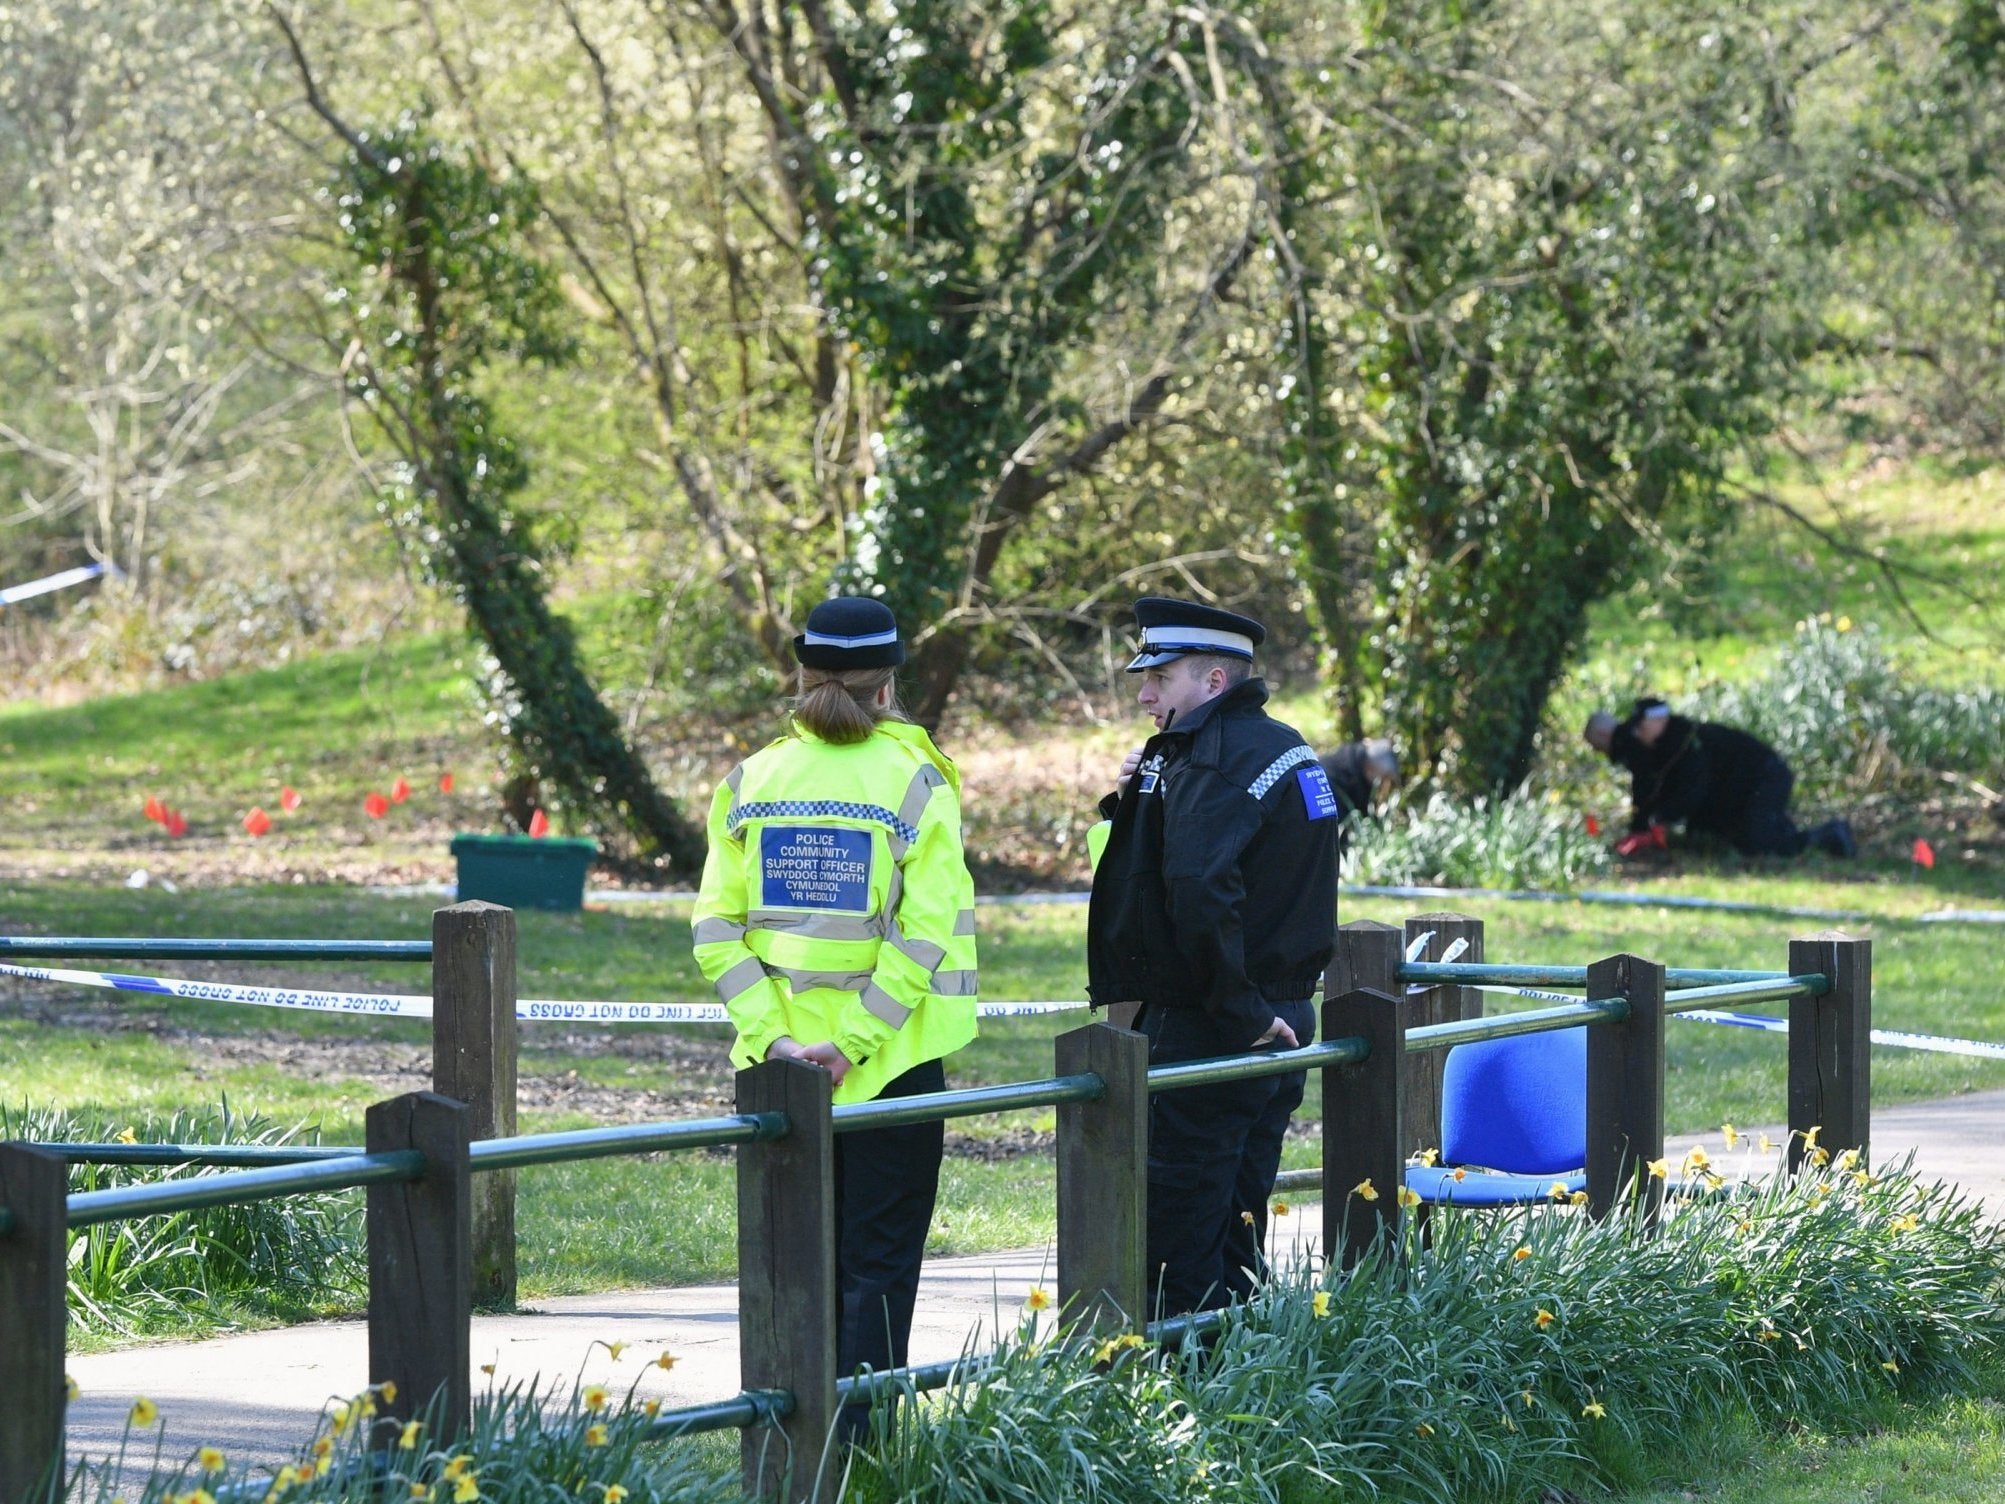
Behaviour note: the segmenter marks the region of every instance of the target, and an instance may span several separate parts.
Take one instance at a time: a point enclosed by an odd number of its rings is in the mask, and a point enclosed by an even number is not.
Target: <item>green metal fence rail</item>
[[[371,1107],[366,1147],[210,1145],[0,1145],[0,1392],[47,1399],[0,1409],[0,1504],[16,1504],[60,1450],[64,1235],[126,1218],[358,1187],[368,1192],[371,1382],[397,1381],[396,1410],[414,1413],[441,1395],[448,1424],[463,1425],[470,1408],[467,1339],[484,1256],[480,1220],[490,1188],[506,1188],[507,1289],[513,1292],[513,1170],[538,1165],[719,1146],[738,1148],[741,1393],[727,1400],[660,1413],[651,1434],[743,1428],[746,1487],[772,1497],[786,1457],[815,1457],[841,1402],[889,1386],[934,1389],[984,1361],[969,1358],[844,1379],[836,1376],[834,1264],[824,1237],[832,1212],[835,1133],[1029,1108],[1058,1108],[1058,1308],[1088,1330],[1132,1330],[1148,1305],[1142,1246],[1148,1103],[1151,1093],[1316,1069],[1323,1083],[1323,1166],[1277,1179],[1277,1189],[1322,1189],[1325,1256],[1348,1265],[1401,1225],[1400,1196],[1351,1196],[1367,1180],[1391,1192],[1415,1149],[1438,1141],[1426,1085],[1452,1045],[1588,1025],[1588,1214],[1605,1215],[1632,1197],[1651,1213],[1659,1185],[1638,1166],[1663,1154],[1664,1018],[1674,1012],[1787,999],[1791,1021],[1788,1119],[1794,1140],[1816,1125],[1827,1147],[1866,1150],[1870,945],[1836,936],[1792,942],[1786,971],[1673,970],[1627,955],[1580,967],[1483,965],[1480,923],[1453,915],[1420,916],[1402,933],[1382,924],[1345,925],[1325,990],[1320,1044],[1149,1068],[1143,1036],[1099,1022],[1056,1037],[1056,1074],[1045,1079],[834,1107],[829,1073],[798,1061],[768,1061],[740,1073],[733,1115],[520,1136],[513,1132],[514,933],[509,912],[477,903],[439,911],[432,942],[62,941],[62,954],[352,960],[434,956],[436,1093],[416,1093]],[[104,1191],[68,1194],[69,1165],[87,1161],[239,1167]],[[1483,1017],[1476,987],[1582,987],[1582,1001]],[[1439,934],[1477,958],[1465,964],[1405,960]],[[1204,1328],[1219,1318],[1210,1312],[1144,1326],[1159,1341]],[[769,1425],[785,1434],[783,1447],[754,1434]]]
[[[433,953],[432,941],[328,941],[289,939],[169,939],[126,937],[9,937],[0,937],[0,961],[60,959],[431,962]]]

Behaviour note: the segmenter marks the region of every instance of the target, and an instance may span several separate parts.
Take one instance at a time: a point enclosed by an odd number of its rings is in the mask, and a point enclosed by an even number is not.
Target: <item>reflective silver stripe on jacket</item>
[[[728,1004],[751,990],[766,979],[768,974],[764,965],[756,956],[745,958],[721,975],[713,985],[721,1000]]]
[[[886,931],[881,917],[781,910],[753,910],[747,917],[747,926],[752,929],[788,934],[816,940],[856,941],[880,939]]]
[[[742,941],[748,926],[717,917],[707,917],[698,921],[693,928],[693,942],[697,945],[735,941]]]
[[[864,1008],[875,1017],[895,1030],[901,1029],[909,1018],[912,1011],[898,1002],[887,992],[873,982],[867,982],[859,992],[859,1000]]]
[[[975,997],[978,990],[978,972],[974,969],[936,971],[932,978],[931,990],[934,994],[945,997]]]
[[[767,969],[771,974],[786,981],[796,993],[818,988],[830,988],[843,991],[859,992],[870,982],[871,971],[829,971],[781,967],[768,964]]]
[[[955,936],[973,936],[976,932],[976,915],[974,909],[962,909],[957,914],[953,932]]]
[[[922,764],[915,773],[897,811],[898,819],[906,826],[916,831],[934,789],[945,784],[945,776],[932,764]],[[890,839],[894,858],[901,857],[910,844],[894,832]]]
[[[886,939],[892,947],[929,973],[935,972],[945,958],[945,948],[931,941],[906,937],[894,920],[886,933]]]
[[[1276,759],[1248,788],[1249,795],[1260,800],[1283,776],[1296,767],[1316,762],[1316,756],[1312,749],[1305,745],[1298,745]]]

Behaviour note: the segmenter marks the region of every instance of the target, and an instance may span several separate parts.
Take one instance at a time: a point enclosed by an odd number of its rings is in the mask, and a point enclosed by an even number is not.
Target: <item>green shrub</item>
[[[356,1299],[364,1287],[358,1203],[353,1196],[327,1192],[110,1222],[67,1234],[68,1292],[71,1319],[81,1331],[132,1334],[156,1328],[180,1312],[224,1299],[252,1309],[293,1314]],[[106,1143],[126,1137],[146,1143],[280,1145],[318,1142],[317,1130],[279,1129],[262,1118],[233,1115],[226,1100],[218,1109],[175,1113],[165,1120],[114,1121],[95,1113],[0,1107],[0,1138],[63,1143]],[[216,1172],[205,1168],[72,1164],[68,1177],[72,1194]]]
[[[1380,809],[1376,820],[1354,819],[1348,826],[1348,846],[1342,864],[1342,878],[1350,883],[1512,888],[1570,888],[1605,871],[1611,859],[1603,841],[1589,835],[1583,814],[1556,790],[1540,790],[1527,786],[1499,799],[1477,798],[1464,804],[1437,790],[1420,805],[1395,798]]]
[[[1745,727],[1777,747],[1807,788],[1856,792],[1897,787],[1946,771],[1993,779],[2005,772],[2005,689],[1990,684],[1948,690],[1919,680],[1888,651],[1876,626],[1841,628],[1821,618],[1799,623],[1795,637],[1754,679],[1702,689],[1682,709],[1693,716]]]

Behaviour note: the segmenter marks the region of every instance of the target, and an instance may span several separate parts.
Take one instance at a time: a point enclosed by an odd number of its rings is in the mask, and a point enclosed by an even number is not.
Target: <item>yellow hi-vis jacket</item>
[[[903,1071],[963,1047],[977,1032],[973,883],[962,855],[958,770],[918,726],[885,720],[860,744],[829,744],[800,726],[735,767],[715,793],[708,826],[709,848],[693,922],[695,960],[720,995],[738,1032],[730,1056],[739,1069],[758,1063],[781,1035],[805,1044],[829,1039],[855,1064],[834,1094],[837,1103],[870,1100]]]

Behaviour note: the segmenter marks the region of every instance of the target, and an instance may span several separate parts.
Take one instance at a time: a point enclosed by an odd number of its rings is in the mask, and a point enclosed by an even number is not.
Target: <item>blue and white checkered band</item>
[[[882,806],[841,801],[782,800],[749,802],[732,808],[727,815],[727,832],[735,835],[739,827],[749,820],[838,818],[870,822],[883,826],[908,844],[918,840],[917,828]]]
[[[1233,632],[1188,626],[1168,625],[1144,628],[1141,636],[1144,655],[1169,652],[1182,653],[1217,653],[1252,660],[1254,644],[1250,636]]]
[[[807,645],[826,646],[844,649],[852,649],[892,644],[898,640],[898,631],[894,628],[883,632],[852,636],[833,635],[811,631],[804,632],[801,640]]]

